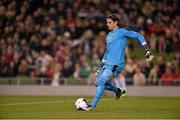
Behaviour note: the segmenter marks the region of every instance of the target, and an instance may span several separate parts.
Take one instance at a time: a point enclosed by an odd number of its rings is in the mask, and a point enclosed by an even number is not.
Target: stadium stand
[[[20,1],[10,0],[1,0],[0,3],[0,78],[3,79],[9,77],[13,78],[22,77],[27,77],[33,80],[37,80],[37,84],[41,83],[41,78],[47,78],[45,84],[53,84],[51,85],[65,84],[67,79],[76,79],[77,82],[88,79],[88,84],[92,85],[94,81],[93,71],[95,70],[100,58],[102,57],[105,49],[105,39],[107,32],[105,20],[107,14],[114,12],[118,13],[121,17],[123,25],[144,35],[150,47],[154,51],[156,58],[152,64],[147,64],[143,58],[139,59],[137,50],[139,49],[139,45],[131,39],[128,45],[131,57],[127,61],[125,69],[126,77],[129,79],[128,84],[143,85],[159,85],[162,81],[162,85],[180,85],[180,26],[180,15],[179,0],[140,0],[136,1],[126,0],[56,0],[24,0]],[[143,81],[138,81],[143,76]],[[136,55],[132,57],[131,52]],[[138,78],[134,82],[133,78]]]

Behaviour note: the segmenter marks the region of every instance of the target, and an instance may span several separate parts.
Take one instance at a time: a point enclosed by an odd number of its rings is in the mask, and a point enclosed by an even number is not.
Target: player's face
[[[108,18],[107,19],[107,26],[109,30],[113,30],[114,28],[118,27],[117,24],[116,20],[115,23],[112,19]]]

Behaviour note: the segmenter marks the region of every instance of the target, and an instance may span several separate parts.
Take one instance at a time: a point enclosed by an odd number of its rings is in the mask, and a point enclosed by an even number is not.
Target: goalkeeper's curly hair
[[[114,13],[107,15],[107,19],[108,18],[115,22],[116,20],[118,27],[122,27],[123,25],[122,24],[120,15],[116,14],[117,13]]]

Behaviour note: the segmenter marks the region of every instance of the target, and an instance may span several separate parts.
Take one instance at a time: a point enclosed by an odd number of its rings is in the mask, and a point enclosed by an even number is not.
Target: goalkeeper
[[[125,28],[122,28],[120,22],[120,17],[116,14],[112,14],[108,15],[106,20],[107,22],[107,26],[110,31],[106,37],[106,51],[101,62],[100,63],[97,71],[97,75],[95,84],[96,86],[96,90],[93,101],[91,103],[87,108],[84,108],[85,111],[89,111],[94,109],[99,101],[105,90],[113,91],[116,95],[117,100],[121,95],[122,95],[123,91],[111,84],[110,80],[111,82],[112,77],[115,77],[123,70],[124,66],[124,56],[128,38],[132,38],[137,39],[143,48],[145,52],[145,57],[147,61],[148,62],[149,62],[153,59],[153,55],[152,55],[148,46],[143,36],[140,34],[134,31],[129,30]]]

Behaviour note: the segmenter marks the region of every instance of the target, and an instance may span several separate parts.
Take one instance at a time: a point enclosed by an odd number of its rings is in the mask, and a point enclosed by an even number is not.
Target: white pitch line
[[[47,101],[43,102],[30,102],[18,103],[14,103],[4,104],[0,104],[0,106],[11,106],[22,105],[26,105],[39,104],[47,104],[51,103],[49,104],[53,103],[51,104],[56,103],[69,102],[73,102],[71,101]]]
[[[18,103],[14,103],[4,104],[0,104],[0,106],[14,106],[23,105],[27,105],[40,104],[52,104],[57,103],[61,103],[65,102],[63,103],[72,102],[74,101],[69,101],[65,100],[67,101],[51,101],[37,102],[30,102]],[[111,100],[109,99],[104,98],[104,99],[99,100],[101,101],[107,101]]]

